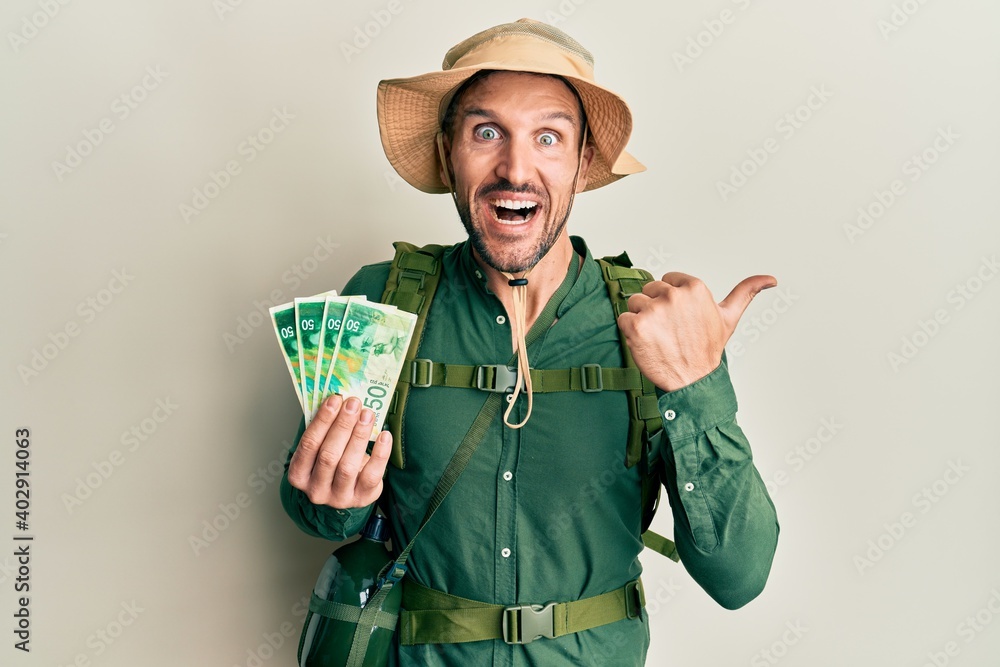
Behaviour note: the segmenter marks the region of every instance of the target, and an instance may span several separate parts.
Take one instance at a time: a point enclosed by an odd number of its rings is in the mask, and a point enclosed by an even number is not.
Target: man
[[[650,437],[649,465],[661,475],[671,503],[678,554],[693,578],[724,607],[737,609],[759,594],[768,576],[779,530],[774,510],[735,417],[736,401],[722,352],[752,296],[777,282],[770,276],[747,277],[718,305],[700,280],[675,271],[647,284],[616,319],[604,277],[582,239],[568,236],[566,222],[576,193],[608,184],[643,167],[623,150],[631,131],[631,112],[618,96],[594,83],[590,53],[559,30],[524,19],[476,34],[447,52],[443,72],[379,83],[378,108],[382,142],[390,161],[404,179],[425,192],[450,192],[470,238],[441,255],[441,279],[428,314],[417,356],[453,367],[507,363],[516,352],[518,377],[503,415],[493,420],[468,466],[413,547],[403,591],[403,610],[430,619],[430,630],[405,621],[394,660],[401,665],[642,665],[649,642],[648,618],[641,608],[627,608],[640,571],[641,465],[628,465],[625,454],[630,410],[623,391],[534,391],[528,370],[622,367],[621,331],[640,371],[656,385],[656,433]],[[282,503],[306,533],[341,541],[360,530],[383,491],[397,549],[408,543],[419,527],[433,489],[483,403],[484,393],[473,387],[430,386],[410,389],[400,443],[383,431],[366,454],[373,415],[355,399],[328,398],[301,437],[282,481]],[[600,596],[625,595],[625,612],[574,632],[572,618],[560,636],[516,644],[504,628],[472,628],[439,611],[449,606],[567,603],[568,616],[588,616]],[[389,262],[363,267],[343,291],[377,298],[386,289]]]

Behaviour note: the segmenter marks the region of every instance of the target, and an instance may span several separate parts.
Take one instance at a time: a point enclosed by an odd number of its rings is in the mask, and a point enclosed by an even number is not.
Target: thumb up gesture
[[[673,391],[688,385],[709,374],[719,365],[724,347],[734,332],[741,317],[752,300],[760,291],[777,285],[777,280],[771,275],[753,275],[739,282],[722,302],[716,303],[707,286],[698,278],[679,272],[669,272],[660,280],[647,283],[642,292],[631,296],[628,301],[629,311],[621,314],[617,320],[639,370],[663,391]]]

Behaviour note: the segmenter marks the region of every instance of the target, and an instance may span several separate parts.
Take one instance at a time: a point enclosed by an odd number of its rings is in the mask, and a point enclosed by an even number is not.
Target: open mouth
[[[496,221],[502,224],[521,224],[530,221],[533,217],[537,209],[538,203],[533,201],[522,200],[496,199],[489,202],[492,208]]]

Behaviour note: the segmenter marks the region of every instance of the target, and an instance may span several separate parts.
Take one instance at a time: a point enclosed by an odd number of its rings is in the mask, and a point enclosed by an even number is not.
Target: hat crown
[[[526,18],[522,18],[515,22],[498,25],[480,32],[452,47],[446,54],[442,64],[442,70],[449,70],[457,66],[466,66],[482,60],[475,55],[486,46],[497,41],[523,41],[517,38],[527,37],[546,42],[542,46],[553,46],[564,52],[562,56],[579,61],[574,69],[593,72],[594,63],[592,54],[578,42],[561,30],[545,23]]]

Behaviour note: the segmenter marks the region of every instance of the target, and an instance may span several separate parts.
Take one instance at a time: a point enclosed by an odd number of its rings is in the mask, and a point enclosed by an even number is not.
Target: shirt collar
[[[563,313],[591,292],[598,283],[602,283],[600,268],[583,238],[578,236],[569,236],[575,252],[583,257],[582,264],[579,274],[574,280],[573,286],[558,308],[557,317],[561,317]],[[488,288],[486,275],[473,256],[471,243],[467,240],[456,245],[455,251],[460,275],[479,287],[483,294],[493,295],[492,291]]]

